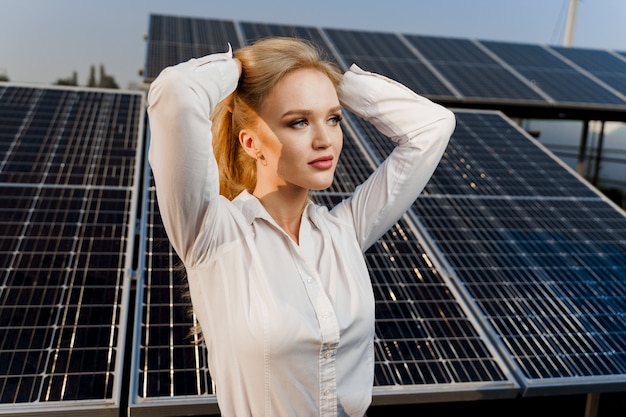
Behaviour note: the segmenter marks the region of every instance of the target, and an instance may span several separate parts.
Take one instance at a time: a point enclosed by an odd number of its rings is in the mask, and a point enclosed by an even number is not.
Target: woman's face
[[[280,187],[298,187],[310,190],[320,190],[329,187],[332,183],[337,163],[343,144],[343,134],[340,124],[342,112],[335,88],[327,76],[321,72],[313,69],[300,69],[287,74],[275,87],[262,104],[256,131],[258,138],[257,146],[268,165],[257,164],[257,187],[262,186],[274,189]]]

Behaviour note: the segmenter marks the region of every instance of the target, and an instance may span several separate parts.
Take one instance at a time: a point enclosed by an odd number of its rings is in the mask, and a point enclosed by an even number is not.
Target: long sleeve
[[[170,241],[183,261],[189,260],[196,238],[201,231],[212,206],[219,196],[219,178],[217,166],[213,153],[210,115],[217,104],[235,90],[238,80],[238,69],[230,50],[226,53],[210,55],[200,59],[195,59],[164,69],[151,85],[148,95],[148,111],[150,130],[150,143],[149,158],[155,181],[160,213]]]
[[[380,75],[367,72],[354,65],[344,75],[340,91],[340,100],[343,106],[358,116],[371,123],[383,134],[399,145],[366,182],[357,188],[349,204],[354,219],[357,237],[364,251],[394,224],[411,205],[422,191],[436,169],[455,127],[455,118],[453,113],[445,108],[415,93],[401,84]]]

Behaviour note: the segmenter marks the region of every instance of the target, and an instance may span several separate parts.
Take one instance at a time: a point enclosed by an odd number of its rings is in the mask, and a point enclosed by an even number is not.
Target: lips
[[[329,156],[324,156],[316,159],[310,162],[309,161],[309,165],[315,168],[322,170],[332,168],[333,164],[333,159],[335,158],[331,155],[327,155]]]

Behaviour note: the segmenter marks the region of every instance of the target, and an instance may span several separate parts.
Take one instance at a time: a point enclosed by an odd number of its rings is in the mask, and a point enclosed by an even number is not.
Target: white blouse
[[[341,105],[373,124],[399,146],[352,196],[330,210],[309,202],[302,216],[298,245],[278,226],[256,197],[245,191],[232,201],[219,195],[218,169],[212,152],[210,115],[216,104],[236,89],[239,71],[230,51],[192,60],[164,69],[149,90],[150,161],[155,181],[160,212],[170,241],[186,268],[193,307],[205,336],[210,374],[215,384],[221,414],[228,417],[265,416],[363,416],[371,403],[374,368],[374,297],[363,252],[387,231],[415,201],[434,171],[454,129],[455,121],[453,113],[387,78],[353,67],[344,74],[340,92]]]

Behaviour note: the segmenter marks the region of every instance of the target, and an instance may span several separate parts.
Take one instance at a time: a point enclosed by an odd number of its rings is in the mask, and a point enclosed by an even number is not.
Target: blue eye
[[[308,123],[306,119],[299,119],[297,120],[292,122],[289,126],[295,128],[302,128],[306,127]]]
[[[341,115],[335,115],[337,116],[332,116],[328,121],[329,124],[333,126],[339,125],[343,118]]]

